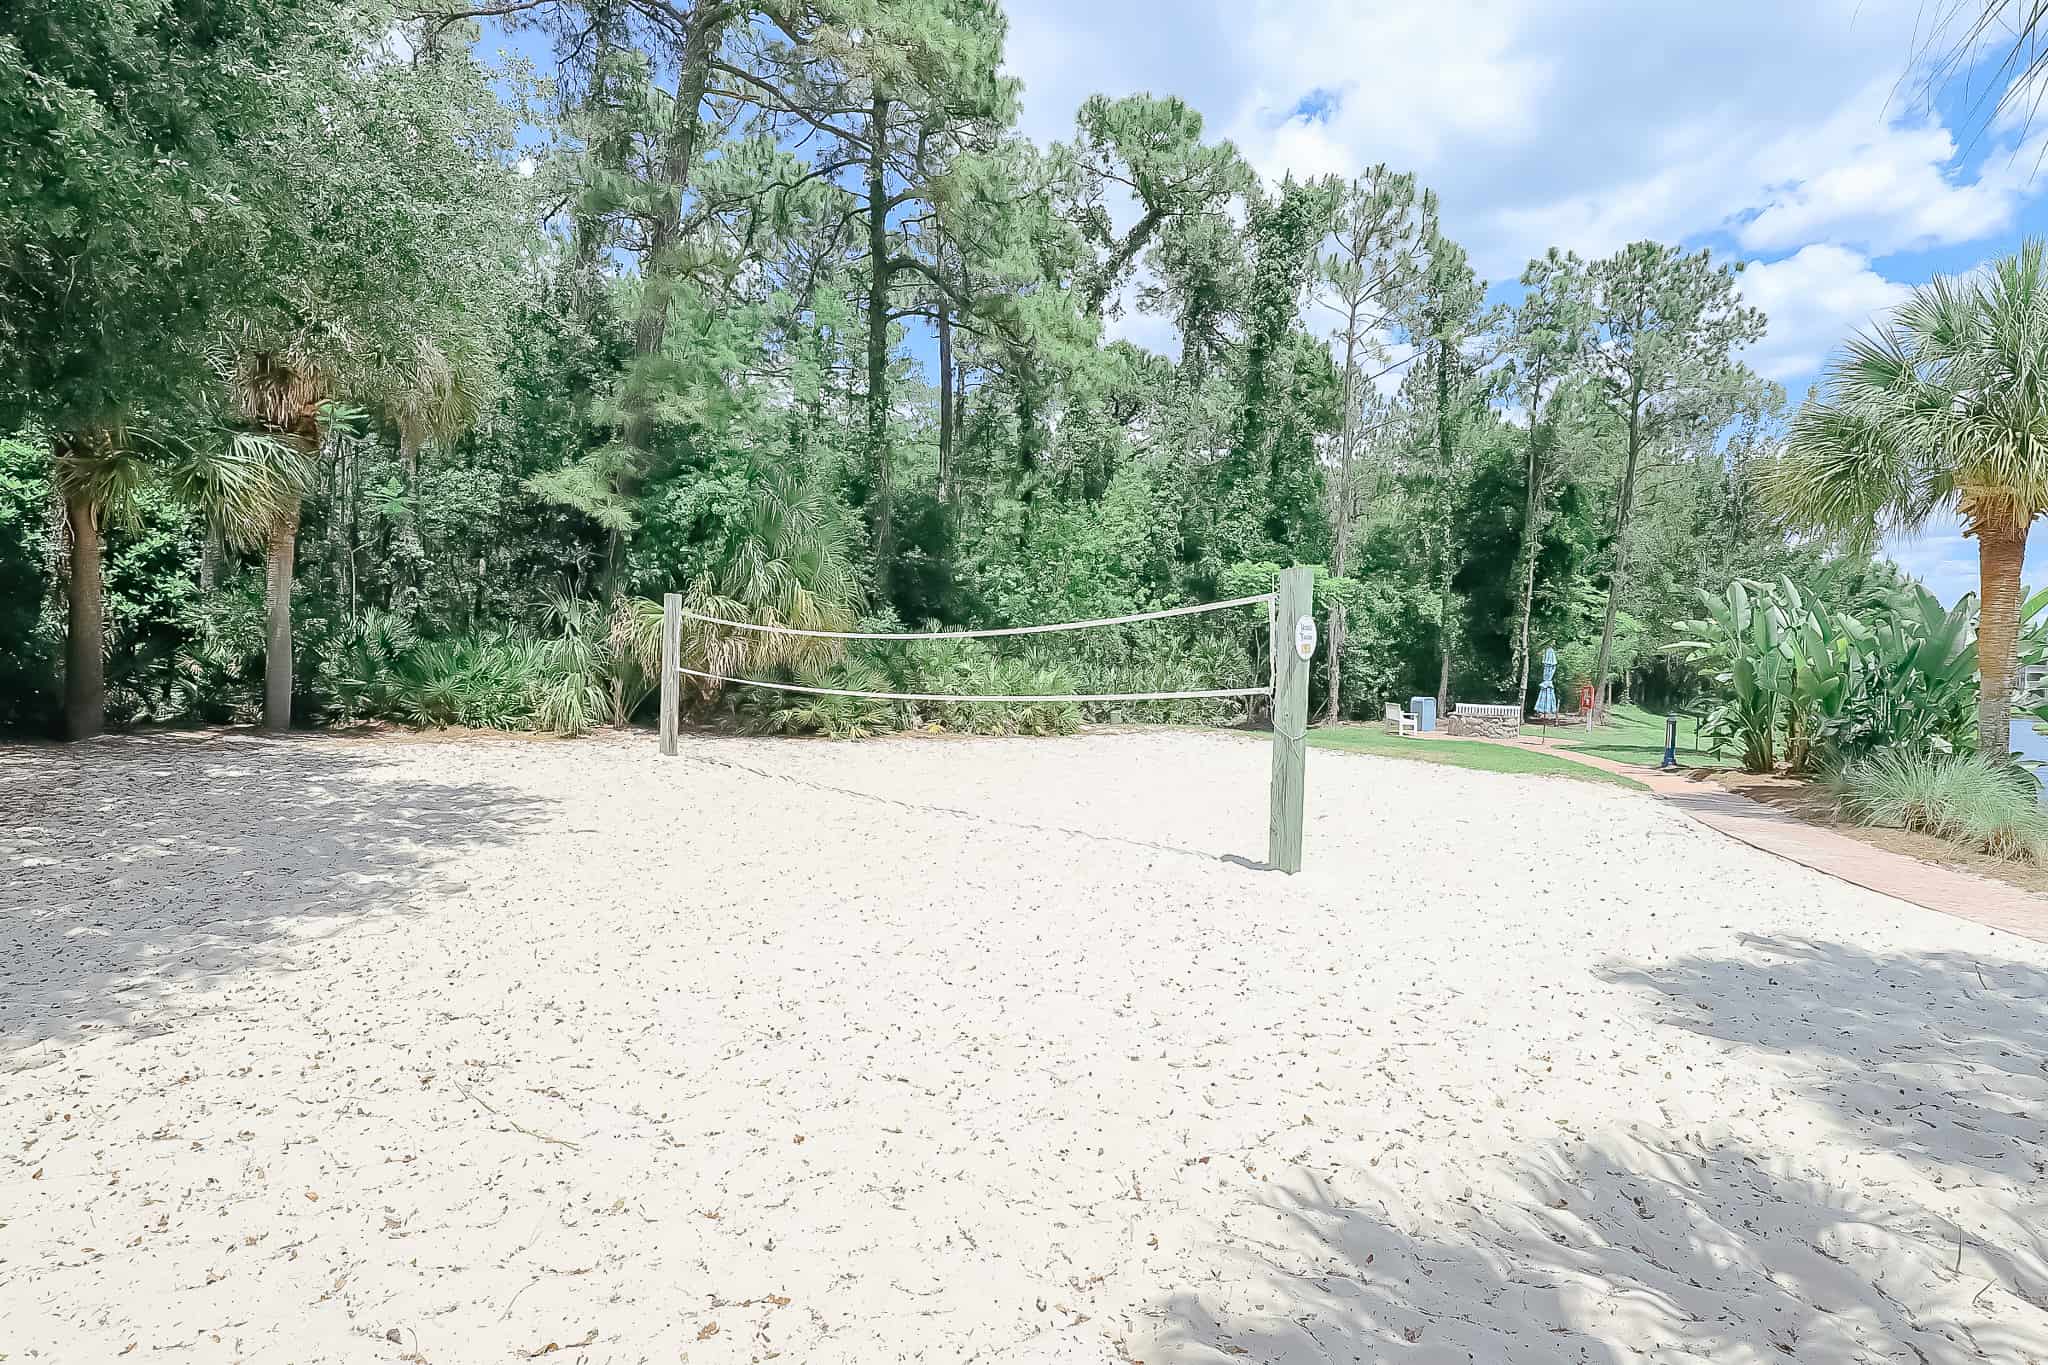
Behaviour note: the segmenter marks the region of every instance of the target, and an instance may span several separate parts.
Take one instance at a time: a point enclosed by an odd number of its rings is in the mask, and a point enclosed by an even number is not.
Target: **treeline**
[[[1824,550],[1790,543],[1759,509],[1757,472],[1778,444],[1783,395],[1739,362],[1765,324],[1709,255],[1641,242],[1599,261],[1551,250],[1504,291],[1478,278],[1426,185],[1381,165],[1349,178],[1267,184],[1174,97],[1090,98],[1054,146],[1020,137],[999,7],[983,0],[538,0],[464,7],[302,0],[57,0],[0,21],[0,137],[24,153],[0,190],[0,564],[0,722],[51,730],[91,733],[104,721],[261,718],[273,726],[360,715],[569,729],[630,715],[646,696],[650,597],[679,590],[710,614],[826,629],[861,622],[1000,626],[1119,614],[1264,588],[1279,564],[1315,563],[1329,642],[1314,675],[1319,715],[1352,716],[1416,692],[1490,701],[1532,691],[1530,658],[1556,645],[1564,676],[1660,693],[1686,686],[1664,646],[1699,584],[1812,570]],[[755,639],[693,630],[687,649],[704,671],[804,678],[1035,678],[1034,692],[1230,686],[1261,675],[1264,625],[1207,618],[1009,655],[952,653],[932,663],[763,648]],[[872,717],[710,692],[765,728],[861,731]],[[549,45],[551,66],[487,63],[509,28]],[[1141,315],[1171,325],[1173,357],[1118,339]],[[1055,729],[1081,713],[1058,709],[986,723]]]

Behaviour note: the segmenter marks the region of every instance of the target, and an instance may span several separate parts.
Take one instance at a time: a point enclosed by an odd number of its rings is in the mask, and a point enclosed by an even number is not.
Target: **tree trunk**
[[[104,728],[104,605],[100,508],[88,497],[75,491],[64,498],[70,545],[70,570],[68,578],[65,690],[66,733],[70,740],[80,740],[100,734]]]
[[[938,385],[938,459],[939,463],[938,496],[941,506],[950,509],[952,496],[955,425],[953,386],[952,330],[950,309],[942,296],[937,303]]]
[[[425,434],[412,423],[401,423],[399,434],[399,456],[404,469],[406,490],[405,519],[394,537],[394,553],[389,561],[391,596],[394,606],[401,606],[412,615],[424,594],[426,553],[420,532],[419,513],[424,504],[420,489],[420,468]]]
[[[1633,506],[1641,435],[1640,413],[1641,395],[1639,390],[1631,394],[1625,467],[1617,504],[1614,540],[1615,565],[1610,577],[1602,639],[1597,658],[1595,674],[1595,710],[1605,712],[1609,697],[1609,672],[1619,599],[1624,584],[1627,560],[1627,538]]]
[[[1451,652],[1448,631],[1440,631],[1441,648],[1440,661],[1440,674],[1437,692],[1437,707],[1439,718],[1448,715],[1450,709],[1449,692],[1449,682],[1451,667]]]
[[[281,731],[290,729],[293,677],[292,596],[296,539],[300,516],[299,499],[293,495],[270,530],[266,548],[266,602],[265,693],[262,724],[266,730]]]
[[[1157,209],[1148,209],[1121,242],[1116,246],[1096,277],[1086,288],[1082,309],[1091,316],[1100,316],[1110,295],[1116,290],[1122,275],[1155,232],[1164,217]]]
[[[870,142],[866,181],[870,275],[867,303],[866,369],[867,373],[866,415],[868,452],[872,470],[876,568],[878,595],[885,602],[889,601],[893,535],[893,472],[888,430],[889,410],[888,368],[888,304],[890,269],[888,265],[886,127],[889,100],[878,92],[871,104],[868,136]]]
[[[1328,638],[1325,647],[1328,664],[1328,700],[1324,723],[1335,724],[1341,721],[1341,655],[1344,639],[1344,615],[1341,606],[1333,602],[1328,609],[1326,630]]]
[[[1519,635],[1516,650],[1518,660],[1515,704],[1526,709],[1530,668],[1530,641],[1536,556],[1532,549],[1526,560],[1521,596]]]
[[[338,523],[345,522],[346,559],[344,576],[348,620],[354,622],[360,618],[359,582],[360,526],[359,522],[360,498],[357,486],[356,458],[352,449],[344,446],[341,493],[346,505],[346,518],[336,517]]]
[[[1535,565],[1541,528],[1538,522],[1543,480],[1538,411],[1530,412],[1530,439],[1525,468],[1525,509],[1522,531],[1523,578],[1517,630],[1510,673],[1516,680],[1515,703],[1519,708],[1526,704]]]
[[[1348,546],[1354,488],[1359,419],[1358,297],[1347,298],[1344,358],[1342,366],[1343,404],[1336,489],[1331,506],[1331,571],[1334,577],[1344,577],[1348,566]],[[1333,601],[1328,612],[1329,695],[1325,722],[1334,724],[1341,720],[1341,658],[1345,621],[1341,607]]]
[[[1033,375],[1027,370],[1019,373],[1016,391],[1016,411],[1018,451],[1018,495],[1021,506],[1019,548],[1027,548],[1031,540],[1036,497],[1041,481],[1041,443]]]
[[[663,148],[659,174],[663,185],[662,201],[649,228],[647,250],[643,259],[641,301],[634,328],[633,358],[623,396],[625,445],[644,455],[649,451],[653,433],[653,400],[646,371],[650,360],[662,351],[678,268],[674,250],[681,234],[682,200],[688,186],[700,128],[699,112],[709,80],[709,70],[731,12],[724,4],[699,5],[681,55],[673,121]],[[623,536],[614,531],[607,553],[607,592],[616,593],[624,559]],[[633,477],[630,472],[621,479],[620,492],[630,492]]]
[[[217,589],[224,556],[224,547],[220,531],[209,519],[204,531],[202,540],[199,585],[202,594],[210,594]]]
[[[2020,625],[2019,616],[2022,568],[2029,522],[2002,510],[2000,516],[1971,516],[1979,546],[1981,595],[1978,634],[1979,693],[1977,719],[1979,754],[1992,762],[2009,763],[2011,752],[2011,692]]]

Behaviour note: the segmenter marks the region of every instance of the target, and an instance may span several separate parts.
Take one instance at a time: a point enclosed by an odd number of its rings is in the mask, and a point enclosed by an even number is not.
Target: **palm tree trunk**
[[[402,553],[395,554],[391,562],[394,601],[410,612],[416,611],[424,594],[426,553],[420,531],[419,515],[424,503],[420,486],[420,468],[424,434],[417,426],[406,424],[401,426],[399,437],[399,456],[406,473],[406,516],[396,538]]]
[[[65,687],[66,734],[73,740],[89,738],[103,732],[105,701],[104,672],[104,601],[99,507],[84,493],[72,492],[64,498],[71,550],[68,582]]]
[[[1977,721],[1979,754],[1996,763],[2011,761],[2010,695],[2018,642],[2021,579],[2028,523],[2015,516],[1977,519],[1975,533],[1979,543],[1981,596],[1978,635],[1978,660],[1980,680]]]
[[[281,731],[290,729],[293,686],[292,595],[297,530],[300,518],[300,499],[293,495],[270,530],[266,550],[266,603],[267,607],[263,725],[266,730]]]
[[[217,590],[225,549],[220,529],[209,518],[203,537],[201,555],[199,586],[203,594],[209,594]]]

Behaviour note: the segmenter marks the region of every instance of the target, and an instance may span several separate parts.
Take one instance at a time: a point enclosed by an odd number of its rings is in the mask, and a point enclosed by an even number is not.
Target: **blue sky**
[[[1839,340],[1934,273],[1964,270],[2048,227],[2048,174],[2038,174],[2044,131],[1986,124],[1978,86],[1953,81],[1933,92],[1913,60],[1928,49],[1925,0],[1726,0],[1710,6],[1619,0],[1222,0],[1010,0],[1009,68],[1025,82],[1025,130],[1042,139],[1067,136],[1078,101],[1094,91],[1176,93],[1202,111],[1211,131],[1231,137],[1263,175],[1353,173],[1378,161],[1416,172],[1441,194],[1445,224],[1490,279],[1512,281],[1528,258],[1555,244],[1593,256],[1643,236],[1703,247],[1746,262],[1743,290],[1772,319],[1769,335],[1746,358],[1800,397]],[[1892,550],[1947,601],[1976,586],[1975,547],[1944,526]],[[1157,319],[1127,320],[1132,339],[1170,347]]]

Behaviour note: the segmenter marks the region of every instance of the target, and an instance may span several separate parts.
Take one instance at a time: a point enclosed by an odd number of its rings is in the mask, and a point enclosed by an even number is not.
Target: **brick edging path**
[[[1936,865],[1855,840],[1715,785],[1570,749],[1523,740],[1473,738],[1468,741],[1531,749],[1631,778],[1700,823],[1748,845],[1869,890],[2039,942],[2048,943],[2048,898],[1975,874]]]

